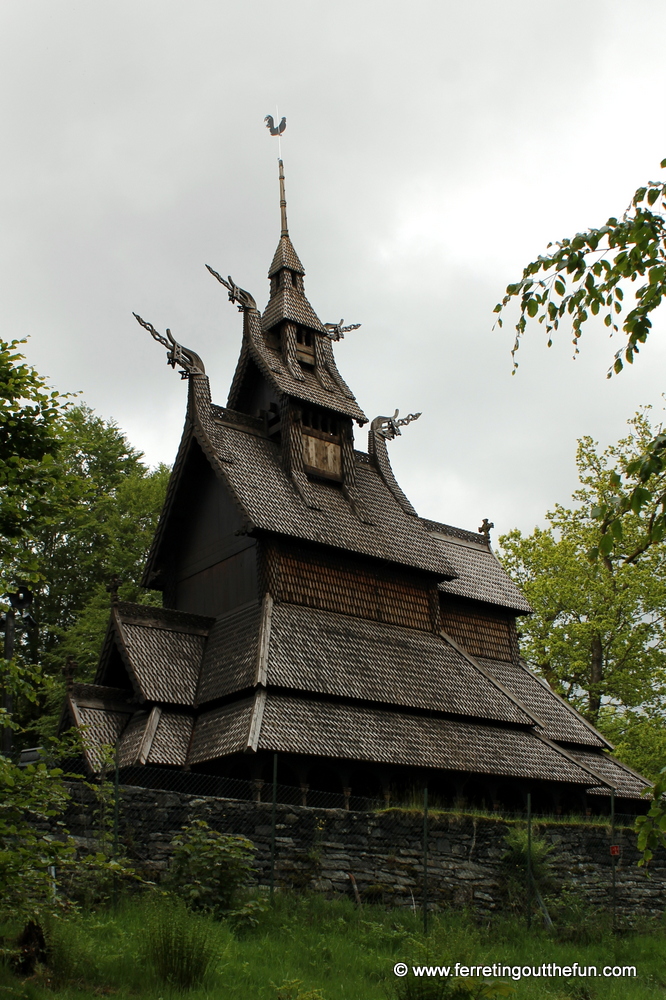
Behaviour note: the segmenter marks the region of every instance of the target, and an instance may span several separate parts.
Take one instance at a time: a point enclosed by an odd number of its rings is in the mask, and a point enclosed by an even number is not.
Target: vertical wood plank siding
[[[265,543],[264,550],[265,585],[276,601],[301,605],[436,633],[441,629],[436,584],[423,576],[400,571],[354,557],[349,558],[299,545]]]

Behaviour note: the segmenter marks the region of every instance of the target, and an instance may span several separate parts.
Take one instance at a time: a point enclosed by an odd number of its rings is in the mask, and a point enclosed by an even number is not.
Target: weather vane
[[[281,136],[286,128],[286,117],[282,117],[278,125],[276,127],[274,117],[269,114],[264,119],[266,126],[269,130],[271,136],[278,136],[278,158],[281,159]],[[276,120],[279,116],[278,115],[277,106],[276,107]]]

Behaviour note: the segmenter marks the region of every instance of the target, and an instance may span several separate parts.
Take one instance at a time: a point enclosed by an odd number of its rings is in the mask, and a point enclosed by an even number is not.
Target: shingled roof
[[[432,768],[501,776],[551,780],[586,786],[594,784],[594,775],[565,752],[531,732],[455,720],[400,713],[379,709],[268,693],[263,701],[259,695],[201,715],[196,724],[189,761],[191,765],[223,754],[238,753],[250,748],[343,759]]]
[[[526,665],[477,657],[478,661],[528,708],[539,721],[538,729],[547,737],[558,742],[585,745],[602,748],[611,746],[600,733],[566,702],[550,689],[546,682],[529,671]]]
[[[366,423],[368,419],[356,401],[354,395],[334,365],[334,374],[338,377],[330,384],[324,385],[311,370],[303,369],[302,378],[298,379],[290,372],[279,351],[266,343],[259,312],[246,313],[243,344],[227,403],[228,408],[236,410],[239,396],[250,362],[254,362],[261,373],[278,392],[294,398],[350,417],[361,424]],[[312,309],[305,299],[300,305],[301,310]],[[275,303],[275,311],[282,300],[278,299]],[[284,317],[296,321],[292,315]],[[272,321],[277,322],[277,312]],[[304,314],[300,321],[308,317]]]
[[[594,753],[587,751],[574,750],[573,754],[582,764],[588,767],[610,785],[615,787],[616,793],[619,797],[644,801],[643,791],[652,786],[645,779],[626,765],[606,753]],[[608,796],[608,788],[601,786],[588,789],[588,794]]]
[[[263,531],[316,543],[428,572],[440,577],[453,577],[455,572],[444,550],[419,519],[405,512],[376,469],[363,454],[356,453],[356,490],[367,514],[367,520],[362,520],[346,495],[337,485],[313,480],[309,487],[317,509],[308,506],[285,471],[278,445],[254,427],[244,426],[242,413],[235,419],[232,411],[215,408],[213,412],[214,437],[207,436],[211,452],[225,455],[216,464],[218,474],[246,519],[248,532]],[[166,502],[144,576],[146,585],[160,557],[161,546],[165,543],[164,531],[185,467],[184,453],[172,475]]]
[[[466,531],[434,521],[422,519],[423,524],[440,547],[443,554],[456,573],[455,579],[440,583],[440,590],[446,594],[501,606],[519,613],[529,613],[532,609],[522,593],[512,581],[495,556],[484,535]]]
[[[111,620],[97,675],[99,682],[104,678],[108,662],[114,647],[119,651],[133,686],[136,697],[141,701],[155,701],[185,705],[194,705],[200,666],[206,638],[214,619],[147,605],[119,602],[112,609]]]
[[[91,771],[97,772],[102,765],[102,746],[115,744],[136,710],[136,706],[131,702],[131,694],[126,690],[109,686],[79,683],[75,683],[68,689],[65,705],[65,710],[70,719],[83,733],[83,741],[84,758]]]
[[[279,271],[285,268],[299,274],[304,275],[305,271],[298,255],[288,234],[282,234],[268,272],[269,279]]]
[[[446,713],[530,725],[534,721],[499,686],[493,683],[466,657],[439,635],[304,607],[282,604],[275,605],[272,612],[267,656],[266,683],[278,687]]]
[[[115,742],[121,768],[155,765],[220,772],[226,757],[242,768],[255,753],[250,774],[270,766],[269,752],[297,756],[305,771],[316,760],[392,765],[408,783],[414,768],[544,782],[636,798],[646,783],[603,751],[605,739],[518,661],[515,615],[530,613],[530,606],[493,554],[487,535],[420,518],[393,474],[386,444],[419,414],[374,418],[366,451],[354,451],[353,424],[368,420],[336,366],[332,344],[357,325],[322,324],[304,293],[302,264],[288,234],[283,168],[280,160],[281,237],[270,268],[271,297],[262,315],[251,295],[210,268],[243,313],[243,343],[227,407],[214,406],[202,358],[138,318],[189,382],[185,428],[143,582],[164,590],[165,603],[212,612],[217,618],[115,600],[95,685],[74,685],[68,693],[67,712],[87,733],[86,758],[93,771],[102,763],[102,744]]]

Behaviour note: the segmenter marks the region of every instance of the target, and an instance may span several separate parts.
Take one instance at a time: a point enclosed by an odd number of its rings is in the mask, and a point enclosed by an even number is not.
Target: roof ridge
[[[156,605],[119,601],[116,606],[120,620],[129,624],[135,623],[130,620],[135,619],[137,623],[148,622],[151,618],[172,625],[181,624],[186,631],[188,626],[198,631],[203,630],[207,632],[215,621],[213,617],[205,616]]]
[[[452,537],[467,541],[477,542],[490,549],[489,542],[485,535],[480,533],[439,522],[427,518],[422,517],[418,518],[423,522],[427,529],[431,531],[439,531]]]

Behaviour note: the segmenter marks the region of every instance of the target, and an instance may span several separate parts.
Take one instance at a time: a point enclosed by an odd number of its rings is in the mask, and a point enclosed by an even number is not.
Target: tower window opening
[[[314,430],[332,437],[339,437],[340,432],[337,419],[331,415],[325,412],[312,409],[304,409],[302,412],[302,422],[304,429],[310,430]]]

